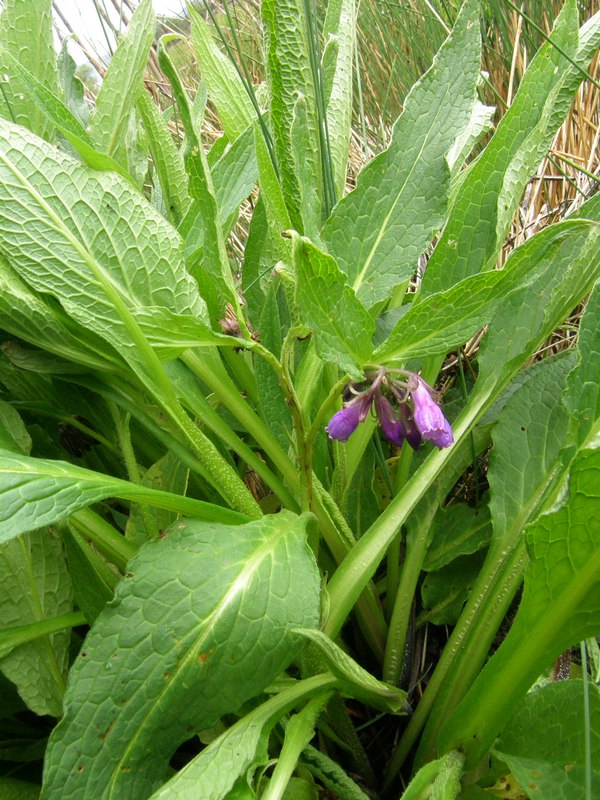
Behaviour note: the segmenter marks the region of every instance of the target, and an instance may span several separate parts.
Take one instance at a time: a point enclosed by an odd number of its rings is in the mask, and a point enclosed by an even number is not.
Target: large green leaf
[[[0,545],[0,616],[2,629],[29,624],[70,612],[72,607],[72,588],[63,553],[60,537],[49,528],[30,535],[26,534]],[[0,670],[15,683],[22,698],[36,714],[59,717],[62,712],[62,701],[69,661],[70,630],[58,632],[18,646],[0,660]]]
[[[140,89],[151,46],[154,39],[156,21],[151,0],[142,0],[136,9],[125,34],[121,40],[111,60],[96,101],[95,109],[89,121],[90,135],[97,148],[111,156],[116,156],[124,141],[129,123],[130,113],[134,105],[137,93]]]
[[[199,518],[235,524],[245,521],[245,517],[226,508],[141,486],[64,462],[18,456],[8,451],[0,451],[0,520],[2,524],[0,542],[4,542],[20,534],[60,520],[77,510],[109,497],[118,497],[152,504],[158,507],[191,514]]]
[[[322,184],[315,87],[311,66],[305,5],[303,0],[264,0],[261,4],[271,99],[271,117],[277,158],[283,192],[292,223],[296,230],[303,232],[299,198],[299,187],[293,155],[292,129],[294,120],[294,111],[298,97],[302,95],[306,102],[306,138],[304,144],[304,173],[312,177],[312,183],[320,195]]]
[[[576,0],[567,0],[552,32],[552,39],[539,49],[523,78],[511,107],[501,120],[494,136],[483,153],[473,165],[461,186],[445,229],[428,264],[423,283],[423,293],[437,292],[489,266],[500,249],[527,181],[536,168],[568,111],[573,95],[582,79],[581,67],[586,67],[597,48],[600,38],[600,18],[596,14],[582,29],[578,38]],[[567,53],[575,65],[562,55],[561,51]]]
[[[140,356],[139,348],[144,348],[144,341],[130,313],[135,307],[164,306],[176,312],[203,316],[205,306],[183,264],[181,239],[162,217],[128,183],[117,176],[93,171],[63,155],[28,132],[4,121],[0,121],[0,199],[4,215],[0,223],[0,245],[11,265],[37,291],[54,295],[75,320],[104,337],[141,371],[147,370],[147,358]]]
[[[75,663],[65,703],[65,717],[51,737],[46,764],[44,799],[148,797],[167,777],[169,759],[179,744],[197,731],[212,725],[224,714],[236,711],[244,701],[258,694],[290,663],[301,645],[292,627],[315,627],[319,620],[319,574],[305,539],[308,519],[284,512],[240,527],[208,525],[187,520],[176,524],[164,539],[144,545],[129,566],[128,578],[118,587],[115,602],[101,613]]]
[[[0,19],[0,46],[11,55],[30,73],[52,92],[58,93],[58,79],[52,29],[52,0],[6,0]],[[0,54],[0,73],[4,79],[0,96],[0,114],[6,118],[25,126],[41,136],[47,136],[52,129],[42,111],[28,93],[28,85],[20,74],[15,71],[13,62],[3,59]]]
[[[87,130],[79,120],[59,98],[39,80],[7,52],[4,57],[14,73],[18,76],[26,87],[26,91],[31,103],[35,105],[45,116],[50,123],[65,137],[84,162],[95,169],[113,171],[117,172],[127,179],[133,182],[127,170],[110,156],[95,149]]]
[[[560,503],[530,526],[527,535],[530,563],[525,576],[525,588],[517,616],[506,639],[475,681],[464,699],[449,718],[441,732],[441,746],[445,751],[459,747],[466,753],[468,765],[475,766],[489,748],[509,717],[517,700],[522,697],[541,672],[562,652],[580,640],[598,635],[600,631],[600,461],[598,429],[596,424],[596,438],[590,442],[590,447],[580,451],[574,462]]]
[[[480,68],[481,48],[479,28],[475,21],[480,7],[477,0],[467,0],[452,33],[439,52],[432,67],[411,91],[402,114],[396,123],[390,147],[362,170],[355,190],[339,203],[323,230],[323,237],[360,299],[368,306],[389,297],[392,288],[411,276],[417,268],[418,259],[444,221],[451,178],[447,157],[455,141],[469,124],[476,97]]]
[[[512,253],[504,269],[471,276],[448,289],[426,297],[422,301],[418,301],[400,318],[387,339],[375,352],[374,358],[378,363],[389,364],[444,353],[467,340],[494,317],[499,306],[505,308],[512,293],[517,292],[520,298],[527,296],[530,286],[547,268],[548,259],[571,238],[578,242],[589,233],[594,223],[579,221],[568,221],[548,228],[528,240]]]
[[[547,800],[584,800],[586,793],[585,739],[588,732],[591,736],[592,797],[600,795],[600,742],[598,736],[600,729],[600,690],[593,682],[587,688],[580,679],[555,682],[529,693],[518,706],[494,748],[494,753],[509,766],[511,772],[529,797]],[[589,691],[591,722],[589,730],[584,723],[584,694]]]
[[[371,339],[375,328],[374,321],[356,296],[352,288],[346,284],[345,277],[332,257],[324,253],[307,239],[293,233],[293,260],[296,277],[296,299],[304,321],[315,333],[317,351],[323,360],[331,361],[359,380],[362,376],[360,365],[369,360],[372,353]]]

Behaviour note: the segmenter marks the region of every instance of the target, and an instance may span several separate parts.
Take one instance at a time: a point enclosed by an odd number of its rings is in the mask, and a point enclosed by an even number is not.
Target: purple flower
[[[451,428],[438,405],[433,399],[427,386],[421,379],[417,377],[417,387],[411,391],[412,400],[414,405],[414,412],[413,417],[415,425],[423,438],[430,441],[441,449],[450,446],[454,441]]]
[[[402,423],[395,413],[389,401],[382,395],[378,393],[375,398],[375,404],[379,421],[384,435],[387,440],[398,447],[402,446],[405,436]]]
[[[343,442],[346,442],[350,436],[356,429],[359,423],[364,421],[368,415],[372,400],[372,392],[368,390],[348,403],[345,408],[333,415],[325,429],[330,438]]]

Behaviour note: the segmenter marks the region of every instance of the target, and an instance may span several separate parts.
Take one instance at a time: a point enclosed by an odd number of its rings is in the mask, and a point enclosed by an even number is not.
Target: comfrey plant
[[[0,569],[2,726],[0,794],[56,800],[339,797],[470,798],[497,796],[505,776],[532,797],[594,796],[599,771],[590,728],[600,713],[597,687],[587,679],[588,655],[597,666],[600,625],[600,345],[600,194],[566,220],[540,229],[514,249],[500,270],[502,249],[524,188],[537,169],[577,91],[595,91],[597,83],[582,84],[600,41],[600,15],[579,26],[576,0],[567,0],[548,39],[532,59],[509,109],[497,124],[481,99],[480,3],[466,0],[435,60],[406,99],[386,150],[364,166],[350,192],[346,187],[351,122],[356,0],[330,0],[323,20],[302,0],[262,0],[265,85],[256,87],[204,18],[189,8],[190,37],[202,77],[199,86],[184,86],[180,74],[190,49],[178,34],[156,42],[151,0],[140,1],[91,105],[65,48],[57,58],[52,43],[51,0],[9,0],[0,19],[0,305]],[[557,326],[587,297],[575,348],[540,360],[534,357]],[[151,47],[166,78],[172,105],[160,110],[142,82]],[[550,682],[556,659],[582,641],[582,678]],[[207,101],[220,119],[224,134],[208,151],[200,130]],[[420,257],[436,242],[418,286],[413,280]],[[247,234],[230,236],[243,207]],[[467,360],[463,346],[476,335],[481,345]]]

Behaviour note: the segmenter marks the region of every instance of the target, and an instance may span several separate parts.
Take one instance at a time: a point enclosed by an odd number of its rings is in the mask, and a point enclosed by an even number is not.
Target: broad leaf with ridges
[[[404,111],[396,123],[390,147],[362,170],[355,190],[339,203],[323,230],[323,238],[361,300],[368,306],[389,297],[392,288],[411,276],[417,267],[418,259],[444,221],[451,176],[447,158],[455,140],[470,123],[479,78],[481,51],[479,27],[476,22],[479,6],[477,0],[467,0],[452,34],[439,51],[431,68],[409,94]]]
[[[194,514],[197,518],[239,524],[245,521],[245,517],[229,509],[182,496],[155,490],[102,474],[65,462],[31,458],[0,450],[0,544],[20,534],[60,520],[77,510],[109,497],[118,497],[146,503],[182,513]]]
[[[482,154],[472,166],[458,193],[445,229],[428,264],[423,283],[423,293],[437,292],[489,266],[500,249],[526,183],[535,170],[568,110],[574,93],[583,77],[579,68],[571,64],[557,49],[564,51],[581,67],[586,67],[600,41],[600,18],[597,14],[582,29],[578,47],[577,12],[575,0],[567,0],[551,34],[554,44],[548,42],[541,47],[530,64],[511,107],[501,120],[494,136]]]
[[[166,779],[169,760],[178,745],[197,731],[208,727],[265,688],[298,654],[301,640],[290,630],[294,627],[315,627],[319,620],[319,573],[305,538],[308,518],[285,512],[239,527],[214,526],[187,520],[177,523],[164,539],[145,544],[130,564],[127,579],[118,587],[115,602],[100,614],[74,666],[65,702],[65,717],[51,736],[45,770],[44,800],[79,800],[150,796]]]

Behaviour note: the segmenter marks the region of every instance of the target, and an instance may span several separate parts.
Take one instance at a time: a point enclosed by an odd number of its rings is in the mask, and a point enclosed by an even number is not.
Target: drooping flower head
[[[430,388],[422,379],[415,375],[411,383],[415,383],[416,387],[411,386],[411,395],[414,408],[413,419],[416,427],[423,438],[431,442],[441,449],[449,446],[454,443],[452,430],[441,409],[432,396]]]
[[[418,451],[422,441],[421,433],[415,422],[413,411],[407,402],[402,402],[399,407],[400,417],[403,426],[405,438],[406,440],[413,450]]]

